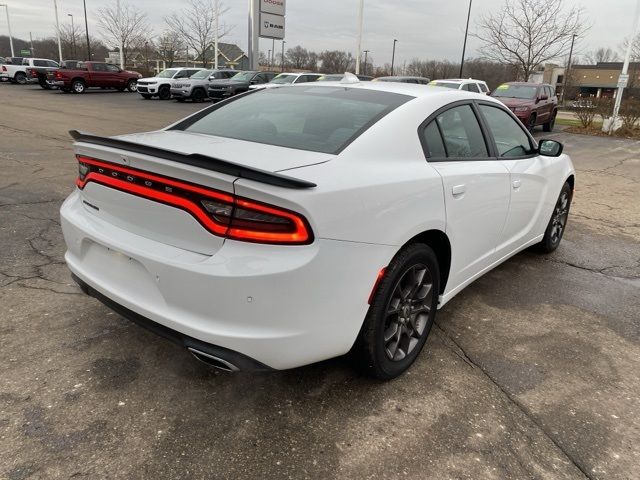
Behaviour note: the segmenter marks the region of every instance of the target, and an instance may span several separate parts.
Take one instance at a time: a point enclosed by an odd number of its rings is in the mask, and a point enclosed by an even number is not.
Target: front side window
[[[436,120],[440,128],[448,156],[451,158],[484,158],[488,157],[488,151],[480,126],[471,106],[469,105],[462,105],[450,109],[437,116]]]
[[[387,92],[350,88],[311,86],[287,89],[281,88],[259,90],[211,111],[204,116],[175,127],[185,131],[323,153],[335,154],[385,115],[414,97]]]
[[[209,70],[201,70],[192,75],[190,78],[195,79],[207,79],[213,72]]]
[[[109,64],[107,64],[106,67],[107,71],[111,72],[116,73],[120,72],[120,68],[115,65]]]
[[[231,78],[234,80],[240,82],[248,82],[252,80],[254,76],[254,72],[240,72]]]
[[[509,158],[525,156],[533,153],[533,149],[529,137],[514,119],[508,113],[497,107],[486,105],[480,105],[480,109],[493,136],[495,141],[499,157],[504,158]]]
[[[47,62],[44,60],[34,60],[33,63],[34,66],[37,67],[45,67],[47,66]]]
[[[95,63],[94,65],[93,63],[93,68],[92,68],[94,72],[105,72],[107,71],[106,64],[99,63]]]

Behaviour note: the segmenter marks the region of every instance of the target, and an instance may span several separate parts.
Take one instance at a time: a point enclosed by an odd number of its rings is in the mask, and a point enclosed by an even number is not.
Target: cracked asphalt
[[[179,348],[119,317],[75,287],[63,262],[64,246],[58,219],[59,205],[72,190],[76,171],[68,129],[81,129],[105,136],[160,128],[202,107],[197,105],[142,100],[138,95],[97,91],[80,96],[0,83],[0,383],[0,478],[12,480],[74,478],[101,479],[176,478],[239,479],[328,479],[403,478],[426,479],[640,479],[640,142],[555,133],[551,136],[563,142],[577,169],[577,189],[566,235],[557,253],[547,256],[525,251],[471,285],[440,311],[432,334],[415,366],[405,376],[385,384],[362,377],[342,358],[290,371],[264,374],[222,374],[197,362]]]

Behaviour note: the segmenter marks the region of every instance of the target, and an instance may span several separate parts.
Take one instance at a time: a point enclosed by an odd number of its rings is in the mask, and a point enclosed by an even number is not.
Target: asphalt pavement
[[[73,190],[77,167],[67,130],[78,129],[104,135],[156,130],[204,106],[143,99],[137,94],[98,91],[80,95],[44,91],[37,87],[0,84],[0,429],[0,479],[136,479],[140,478],[291,479],[639,479],[640,466],[640,142],[557,133],[544,135],[563,141],[577,168],[576,193],[566,235],[558,251],[549,256],[526,250],[471,285],[442,309],[424,351],[408,374],[386,384],[361,377],[345,357],[285,372],[227,374],[198,363],[182,349],[126,321],[75,287],[63,262],[64,245],[57,215],[61,202]]]

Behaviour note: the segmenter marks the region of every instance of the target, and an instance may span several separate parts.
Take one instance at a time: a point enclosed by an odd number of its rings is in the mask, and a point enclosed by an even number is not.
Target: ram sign
[[[260,0],[260,11],[264,13],[283,16],[285,15],[285,0]]]
[[[265,38],[280,39],[284,39],[285,33],[285,17],[283,16],[261,12],[260,17],[260,25],[259,36]]]

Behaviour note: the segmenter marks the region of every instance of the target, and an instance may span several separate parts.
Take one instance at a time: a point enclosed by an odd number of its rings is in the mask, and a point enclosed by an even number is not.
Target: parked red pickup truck
[[[84,93],[86,89],[91,87],[112,88],[122,91],[126,89],[132,92],[137,91],[137,80],[143,76],[137,72],[123,70],[115,65],[102,62],[79,62],[75,69],[59,69],[54,71],[48,72],[47,78],[51,85],[58,86],[63,92]]]

